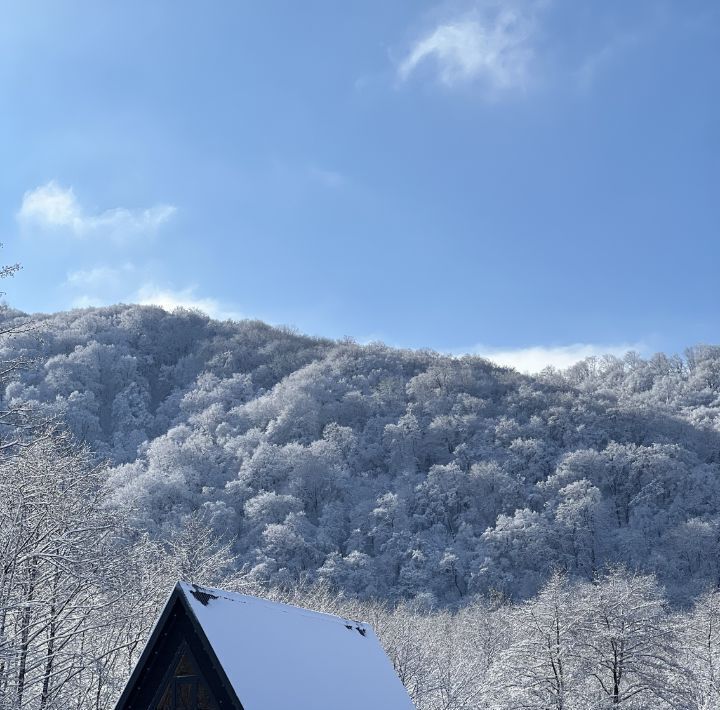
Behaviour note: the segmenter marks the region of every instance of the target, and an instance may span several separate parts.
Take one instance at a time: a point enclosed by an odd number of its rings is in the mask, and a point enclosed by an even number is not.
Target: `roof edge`
[[[176,582],[175,586],[170,593],[160,614],[154,624],[138,660],[134,666],[133,671],[116,703],[114,707],[117,710],[123,706],[127,700],[138,679],[143,667],[145,666],[162,630],[166,624],[172,609],[174,601],[183,596],[180,582]]]
[[[191,605],[187,598],[183,585],[205,588],[198,585],[177,581],[173,594],[177,592],[183,606],[200,641],[202,646],[215,670],[228,695],[236,704],[236,710],[244,710],[243,706],[223,666],[214,650]]]
[[[250,602],[273,608],[291,610],[298,613],[325,621],[345,623],[350,623],[364,627],[369,630],[373,629],[372,624],[366,621],[306,607],[282,601],[276,601],[261,596],[225,590],[195,583],[186,582],[181,580],[177,583],[184,595],[187,589],[201,604],[206,605],[192,590],[194,588],[198,591],[207,595],[210,599],[219,598],[236,603]]]

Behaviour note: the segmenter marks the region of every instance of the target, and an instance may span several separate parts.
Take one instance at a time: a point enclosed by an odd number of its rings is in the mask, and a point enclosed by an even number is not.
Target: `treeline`
[[[350,612],[372,620],[418,710],[465,710],[480,708],[491,710],[596,710],[613,708],[709,710],[720,706],[720,682],[717,671],[720,660],[720,593],[715,589],[700,596],[693,607],[683,612],[672,612],[655,578],[617,569],[604,571],[591,583],[571,581],[564,574],[554,573],[535,598],[515,605],[476,597],[457,610],[429,610],[405,601],[396,606],[337,602],[324,605],[330,610]],[[300,594],[299,599],[317,605],[318,597]]]
[[[34,317],[33,329],[17,331],[27,318],[8,310],[1,326],[17,332],[0,343],[0,360],[32,364],[10,373],[0,408],[30,407],[40,418],[60,417],[96,458],[112,464],[105,475],[112,511],[162,545],[197,514],[230,546],[236,571],[262,585],[293,587],[300,582],[322,583],[366,599],[419,599],[430,604],[458,605],[474,595],[500,595],[517,601],[537,594],[555,568],[575,579],[590,581],[606,567],[620,566],[657,577],[673,603],[687,604],[720,578],[720,347],[695,347],[681,357],[591,358],[564,372],[549,370],[531,378],[474,357],[452,358],[433,353],[310,338],[253,321],[217,323],[198,313],[137,306],[117,306]]]
[[[113,511],[106,476],[84,449],[60,432],[44,429],[6,455],[0,467],[0,547],[3,562],[0,580],[0,707],[18,710],[105,710],[112,707],[174,582],[179,578],[266,596],[371,622],[419,710],[527,709],[590,710],[604,707],[705,710],[720,706],[720,592],[715,588],[699,596],[692,608],[672,610],[655,578],[618,568],[601,571],[591,583],[574,580],[559,572],[552,573],[536,597],[516,604],[504,597],[470,597],[452,609],[434,606],[431,595],[418,595],[413,601],[359,600],[316,581],[282,588],[262,587],[248,575],[237,575],[230,544],[216,537],[198,515],[187,517],[182,526],[160,544]]]

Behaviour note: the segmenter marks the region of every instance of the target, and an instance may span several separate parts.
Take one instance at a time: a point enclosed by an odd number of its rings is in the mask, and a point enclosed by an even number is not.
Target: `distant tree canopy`
[[[657,576],[672,601],[686,601],[720,580],[720,347],[692,347],[684,357],[590,358],[563,372],[551,370],[530,377],[474,357],[452,358],[435,353],[315,339],[253,321],[217,323],[196,312],[135,306],[117,306],[36,317],[34,329],[17,328],[26,315],[8,309],[2,313],[0,328],[15,333],[1,343],[0,362],[38,362],[36,367],[13,371],[4,389],[1,411],[28,405],[45,417],[61,415],[77,438],[111,465],[108,476],[109,502],[136,528],[159,540],[172,540],[198,518],[229,544],[235,567],[259,582],[291,586],[299,582],[320,582],[364,598],[411,599],[450,605],[478,593],[523,600],[539,592],[556,569],[577,580],[591,580],[596,573],[614,564]]]

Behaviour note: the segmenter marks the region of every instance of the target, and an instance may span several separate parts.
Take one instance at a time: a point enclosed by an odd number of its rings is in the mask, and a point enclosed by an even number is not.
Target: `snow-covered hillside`
[[[532,378],[473,357],[453,358],[433,353],[310,338],[255,321],[218,322],[193,312],[123,305],[37,316],[37,327],[4,343],[0,358],[35,361],[5,388],[5,402],[31,402],[41,411],[63,414],[77,438],[87,443],[99,458],[109,458],[114,505],[130,511],[135,523],[160,538],[172,534],[198,509],[218,534],[231,539],[238,566],[260,581],[321,580],[364,597],[430,597],[443,604],[493,590],[515,599],[534,595],[556,566],[583,580],[611,561],[657,575],[675,599],[689,599],[720,574],[720,562],[715,553],[720,531],[720,348],[696,347],[684,359],[667,357],[588,360],[565,372],[548,371]]]

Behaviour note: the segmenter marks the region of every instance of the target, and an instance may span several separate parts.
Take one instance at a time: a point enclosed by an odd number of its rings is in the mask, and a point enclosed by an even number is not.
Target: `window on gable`
[[[168,682],[159,702],[156,706],[157,710],[216,710],[216,705],[213,700],[208,687],[189,653],[184,652],[177,663],[174,673]]]

